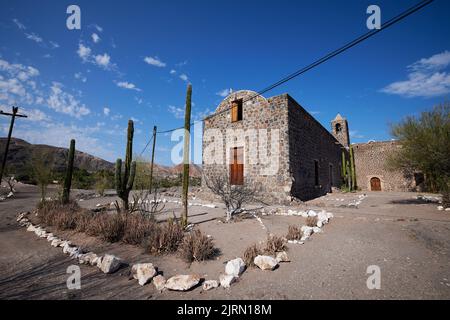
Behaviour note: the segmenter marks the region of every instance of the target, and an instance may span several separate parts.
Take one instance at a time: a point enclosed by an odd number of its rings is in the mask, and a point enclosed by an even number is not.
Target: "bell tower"
[[[347,119],[343,118],[339,113],[335,118],[331,123],[332,127],[332,133],[337,140],[345,147],[348,148],[350,144],[348,125]]]

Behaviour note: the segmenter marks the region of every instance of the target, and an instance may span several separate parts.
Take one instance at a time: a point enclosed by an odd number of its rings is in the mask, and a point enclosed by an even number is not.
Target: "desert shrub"
[[[310,227],[315,227],[317,225],[318,219],[316,216],[314,217],[307,217],[306,221],[306,225]]]
[[[247,267],[254,267],[254,261],[255,257],[261,254],[262,254],[262,252],[260,248],[255,244],[252,245],[246,248],[243,255],[243,259]]]
[[[155,233],[158,226],[154,220],[146,218],[140,215],[134,214],[129,214],[126,218],[126,223],[122,241],[127,244],[137,245],[141,245],[146,238],[152,233]]]
[[[268,239],[267,239],[265,247],[264,252],[271,255],[275,255],[278,252],[284,251],[286,248],[285,240],[281,237],[274,235],[269,235]]]
[[[76,224],[77,216],[83,211],[74,200],[66,204],[62,204],[60,200],[52,200],[50,201],[40,201],[37,207],[38,211],[38,218],[39,222],[51,226],[55,226],[56,228],[61,230],[74,229],[76,228]]]
[[[126,223],[126,219],[125,215],[121,214],[108,214],[102,213],[97,215],[91,220],[91,224],[88,230],[88,234],[99,237],[104,240],[112,243],[120,241],[122,239],[125,232]]]
[[[289,225],[288,230],[288,234],[287,232],[286,239],[289,240],[300,240],[302,236],[302,233],[301,229],[294,225]]]
[[[180,245],[179,249],[179,253],[182,259],[186,261],[186,262],[201,261],[207,260],[212,258],[218,254],[218,250],[213,245],[212,239],[203,234],[199,229],[192,231],[186,235]]]
[[[178,248],[182,241],[184,236],[184,231],[180,224],[170,219],[163,225],[159,224],[155,224],[155,228],[147,237],[145,243],[146,251],[154,254],[175,252]]]

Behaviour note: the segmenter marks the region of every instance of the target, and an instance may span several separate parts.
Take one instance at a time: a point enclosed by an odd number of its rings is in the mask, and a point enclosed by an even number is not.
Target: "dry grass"
[[[289,225],[288,230],[286,237],[287,240],[300,240],[302,237],[302,232],[300,228],[295,225]]]
[[[159,223],[153,219],[139,214],[119,213],[109,214],[106,212],[93,213],[87,210],[81,209],[76,202],[72,202],[67,205],[63,205],[58,201],[48,201],[38,206],[38,216],[40,223],[51,226],[55,226],[59,230],[75,230],[80,232],[84,232],[91,236],[99,237],[105,241],[112,243],[120,241],[127,244],[143,246],[147,251],[154,254],[169,253],[179,251],[182,258],[188,262],[208,260],[220,252],[213,245],[212,240],[198,230],[193,231],[185,236],[185,232],[181,226],[176,220],[170,219],[165,223]]]
[[[318,220],[317,216],[315,217],[307,217],[306,221],[306,225],[310,227],[315,227],[317,224]]]
[[[255,257],[261,254],[262,254],[262,252],[260,248],[259,248],[257,244],[254,244],[246,248],[243,255],[243,259],[247,267],[254,267],[254,261]]]
[[[195,261],[202,261],[214,258],[219,252],[213,245],[212,239],[203,234],[200,230],[196,229],[187,234],[184,238],[179,248],[179,253],[182,259],[189,263]]]
[[[286,250],[286,246],[285,239],[281,237],[274,235],[269,235],[268,240],[267,238],[266,244],[264,250],[265,253],[270,255],[274,255],[278,252],[284,251]]]

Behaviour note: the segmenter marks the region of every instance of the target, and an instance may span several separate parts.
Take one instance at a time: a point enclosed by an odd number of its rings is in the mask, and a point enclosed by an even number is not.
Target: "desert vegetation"
[[[401,142],[402,146],[396,153],[391,156],[388,162],[389,167],[395,169],[401,169],[407,173],[422,172],[425,176],[425,182],[428,190],[434,192],[441,192],[443,196],[443,203],[444,207],[450,207],[450,103],[448,102],[436,106],[430,111],[422,112],[419,117],[411,116],[407,117],[399,123],[391,126],[391,132],[393,136]]]
[[[176,253],[187,262],[207,260],[217,255],[219,251],[214,246],[212,239],[196,229],[186,233],[177,220],[171,218],[164,222],[158,222],[153,218],[141,215],[137,213],[133,214],[123,211],[116,213],[109,213],[105,211],[95,212],[81,208],[73,200],[64,205],[60,200],[42,201],[38,204],[37,218],[40,223],[54,227],[58,230],[73,230],[97,237],[111,243],[119,242],[143,247],[147,253],[155,254]]]

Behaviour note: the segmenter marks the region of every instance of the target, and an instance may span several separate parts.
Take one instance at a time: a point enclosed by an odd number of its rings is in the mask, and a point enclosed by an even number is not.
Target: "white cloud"
[[[101,33],[102,31],[103,33],[103,28],[96,24],[93,25],[96,30]]]
[[[152,57],[148,56],[150,57],[145,57],[144,60],[147,64],[152,65],[158,67],[165,67],[166,65],[167,64],[163,62],[157,57]]]
[[[450,64],[450,51],[445,51],[441,53],[436,54],[428,58],[423,58],[407,67],[408,71],[408,79],[403,81],[398,81],[390,84],[381,90],[381,92],[398,95],[406,97],[432,97],[444,95],[450,93],[450,73],[446,69]]]
[[[83,62],[89,61],[88,60],[91,54],[91,50],[90,48],[85,46],[81,43],[79,43],[79,48],[77,51],[78,56],[83,60]]]
[[[28,118],[27,117],[27,121],[37,122],[44,121],[50,121],[51,119],[49,116],[42,111],[38,109],[33,109],[21,108],[21,113],[26,114]]]
[[[104,107],[103,110],[103,112],[105,116],[109,116],[110,112],[110,109],[108,107]]]
[[[55,111],[61,113],[80,119],[83,116],[90,114],[90,110],[83,104],[72,95],[62,90],[62,85],[59,83],[53,82],[50,95],[47,101],[48,106]]]
[[[27,38],[28,39],[29,39],[38,43],[40,43],[44,40],[41,37],[34,33],[28,34],[29,33],[25,33],[25,34]]]
[[[110,62],[110,56],[106,53],[102,54],[104,55],[96,55],[95,58],[95,63],[100,66],[106,69],[110,68],[111,67]]]
[[[179,76],[181,80],[186,81],[188,81],[188,76],[186,74],[182,74]]]
[[[173,69],[170,71],[170,74],[173,74],[171,75],[176,74],[176,70]]]
[[[120,87],[126,89],[132,90],[141,91],[141,89],[137,88],[135,84],[124,81],[122,82],[118,82],[116,83],[118,87]]]
[[[409,66],[408,68],[414,71],[433,70],[440,70],[446,67],[450,64],[450,52],[446,50],[444,52],[437,54],[434,55],[429,58],[423,58],[420,60]]]
[[[356,130],[350,130],[349,133],[350,137],[353,138],[359,139],[364,138],[364,135],[363,135],[357,132],[359,131]]]
[[[17,19],[15,17],[12,21],[14,22],[19,29],[24,30],[26,29],[26,26]]]
[[[173,114],[175,118],[180,119],[184,118],[184,116],[185,110],[181,108],[173,106],[174,105],[169,105],[168,110],[169,112]]]
[[[76,73],[75,72],[74,77],[75,79],[79,80],[84,83],[87,82],[87,78],[80,72]]]
[[[50,44],[53,49],[59,48],[61,46],[59,44],[53,41],[49,41]]]
[[[222,97],[226,97],[234,91],[230,88],[228,89],[224,89],[216,93],[218,95]]]
[[[98,43],[101,39],[98,35],[99,34],[93,33],[91,36],[94,43]]]

